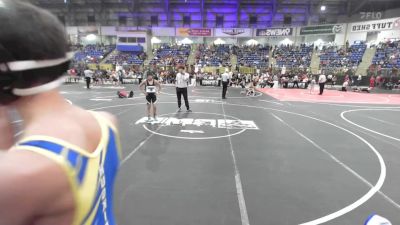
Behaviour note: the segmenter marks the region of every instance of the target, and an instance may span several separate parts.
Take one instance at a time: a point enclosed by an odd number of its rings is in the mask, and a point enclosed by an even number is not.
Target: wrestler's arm
[[[156,81],[155,82],[158,92],[159,95],[160,93],[162,88],[160,82]]]
[[[139,87],[143,94],[147,95],[147,94],[144,87],[146,82],[146,80],[142,82],[139,86]]]
[[[74,203],[70,186],[66,175],[62,168],[53,161],[35,153],[22,151],[16,149],[12,149],[8,152],[0,155],[0,175],[1,179],[0,186],[0,224],[20,225],[33,224],[42,218],[47,219],[70,213],[72,215]]]

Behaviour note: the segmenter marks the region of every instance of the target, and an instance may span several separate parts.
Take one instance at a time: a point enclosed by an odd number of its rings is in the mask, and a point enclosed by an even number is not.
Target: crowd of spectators
[[[269,59],[270,46],[266,45],[267,46],[259,45],[256,45],[252,46],[241,46],[243,47],[234,46],[232,49],[232,53],[236,55],[237,55],[238,60],[238,64],[241,66],[256,67],[260,68],[261,67],[268,67]]]
[[[153,53],[155,58],[151,60],[150,64],[155,65],[166,66],[170,66],[185,65],[190,54],[191,50],[191,46],[189,45],[162,45],[159,49],[155,49]]]
[[[310,67],[312,54],[315,46],[303,44],[299,46],[283,45],[274,47],[259,45],[247,46],[225,45],[199,45],[195,55],[196,70],[188,66],[188,71],[195,80],[219,81],[219,74],[204,73],[202,67],[222,67],[229,68],[233,73],[232,82],[239,87],[241,83],[248,85],[254,81],[254,76],[258,81],[259,88],[273,85],[276,80],[281,87],[295,87],[306,88],[312,78],[308,74],[306,69]],[[147,75],[136,71],[144,71],[143,64],[147,57],[145,52],[123,52],[115,50],[115,45],[99,45],[73,46],[75,52],[73,75],[82,76],[87,64],[93,63],[97,64],[101,62],[114,65],[139,69],[124,70],[121,74],[115,71],[103,71],[99,69],[94,71],[94,83],[112,83],[117,79],[121,84],[121,79],[141,79]],[[319,51],[321,72],[331,76],[333,80],[339,79],[338,83],[342,83],[342,76],[337,74],[345,73],[349,76],[348,86],[352,85],[360,86],[359,78],[361,75],[348,72],[355,71],[361,62],[367,47],[364,42],[355,42],[355,44],[342,46],[328,45],[323,47]],[[374,87],[393,88],[400,82],[396,79],[400,65],[400,41],[391,41],[376,45],[377,50],[369,70],[369,76],[374,76]],[[163,45],[154,51],[155,58],[149,64],[156,72],[159,67],[170,66],[186,65],[191,51],[191,45]],[[162,83],[173,83],[175,78],[175,72],[162,71],[155,73]],[[259,73],[269,66],[269,54],[273,49],[272,56],[276,59],[277,65],[269,69],[278,69],[279,72]],[[257,67],[258,75],[239,74],[239,66]],[[238,64],[236,68],[231,67],[231,55],[236,55],[238,59]],[[384,74],[384,70],[389,72]]]
[[[146,53],[142,52],[128,52],[114,51],[108,58],[106,61],[107,64],[111,64],[116,65],[116,64],[123,65],[142,65],[144,61],[147,57]]]
[[[325,67],[334,68],[351,68],[355,69],[361,62],[364,54],[367,47],[365,43],[358,43],[350,46],[347,45],[343,47],[331,46],[328,47],[326,46],[323,47],[320,53],[320,64],[321,68],[327,68]]]
[[[288,68],[306,68],[310,66],[311,62],[312,53],[314,48],[314,45],[309,45],[301,44],[300,46],[288,45],[283,45],[275,47],[274,51],[273,52],[273,56],[276,60],[277,64],[278,67],[282,67],[284,66]]]
[[[165,84],[174,84],[176,75],[177,74],[171,71],[160,71],[156,73],[156,77],[158,78],[160,83]]]
[[[73,48],[76,52],[74,57],[74,61],[77,63],[81,62],[86,63],[98,63],[111,52],[115,49],[116,45],[108,45],[98,44],[96,45],[88,45],[84,46],[80,45],[76,46]]]
[[[142,72],[138,71],[133,68],[123,68],[116,70],[110,70],[100,69],[92,70],[88,68],[86,68],[84,72],[86,74],[89,70],[91,74],[92,72],[92,79],[93,85],[107,85],[105,84],[120,85],[126,83],[126,82],[131,83],[140,83],[144,76]]]
[[[209,66],[215,67],[224,66],[231,66],[230,56],[231,52],[231,49],[229,45],[213,45],[209,46],[202,44],[204,45],[199,45],[198,50],[196,53],[196,64],[202,66],[200,67]]]
[[[396,41],[392,42],[389,42],[381,43],[377,46],[377,50],[372,63],[375,65],[380,65],[381,68],[399,68],[400,66],[400,53],[399,49],[400,41]]]

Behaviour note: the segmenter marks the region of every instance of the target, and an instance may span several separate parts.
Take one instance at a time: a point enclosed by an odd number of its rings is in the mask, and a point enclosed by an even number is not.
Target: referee
[[[188,93],[187,89],[189,80],[190,78],[189,74],[184,71],[185,69],[185,67],[183,66],[179,66],[178,69],[179,72],[177,73],[175,81],[177,98],[178,102],[178,110],[180,113],[181,109],[181,99],[182,95],[183,95],[187,112],[193,112],[190,110],[188,98]]]
[[[84,69],[84,73],[86,84],[87,89],[90,89],[91,80],[93,79],[94,72],[88,68],[87,67],[85,71]]]
[[[319,77],[318,82],[320,87],[320,91],[319,95],[322,95],[324,91],[325,85],[325,84],[327,81],[327,79],[324,73],[322,73]]]
[[[227,69],[224,71],[226,72],[221,75],[221,79],[223,88],[222,91],[222,99],[226,99],[226,94],[230,79],[231,79],[229,73],[228,74],[229,70]]]

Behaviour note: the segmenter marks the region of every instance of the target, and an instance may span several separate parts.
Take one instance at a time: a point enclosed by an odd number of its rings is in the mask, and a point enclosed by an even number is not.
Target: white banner
[[[214,33],[216,37],[252,37],[253,35],[252,29],[244,28],[216,28]]]
[[[75,27],[70,26],[68,27],[66,27],[66,31],[68,35],[77,35],[78,33],[78,27],[74,26]]]
[[[114,26],[102,26],[101,29],[101,34],[104,36],[116,36],[117,34],[116,27]]]
[[[373,21],[363,22],[354,23],[350,24],[350,31],[353,32],[369,32],[382,31],[387,30],[400,29],[400,18],[390,18],[392,19],[377,20]]]
[[[166,36],[174,36],[175,34],[175,28],[173,27],[152,27],[152,35],[155,36],[161,36],[159,37]]]

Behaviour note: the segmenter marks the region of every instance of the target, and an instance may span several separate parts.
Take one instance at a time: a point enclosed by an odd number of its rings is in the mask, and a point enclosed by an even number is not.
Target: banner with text
[[[282,36],[292,36],[293,34],[293,28],[270,28],[266,29],[257,29],[256,32],[256,36],[265,36],[269,37]]]
[[[332,25],[328,25],[314,26],[301,27],[300,31],[300,35],[309,35],[328,34],[335,34],[344,32],[344,25],[342,24],[336,24]]]
[[[212,29],[208,28],[176,28],[176,36],[182,36],[186,37],[191,36],[208,37],[212,36]]]
[[[216,28],[215,31],[214,36],[219,37],[251,37],[252,35],[252,29],[240,28]]]
[[[389,30],[396,29],[400,29],[400,18],[393,18],[389,19],[379,20],[365,22],[353,23],[350,26],[350,31],[353,32],[371,32]]]

